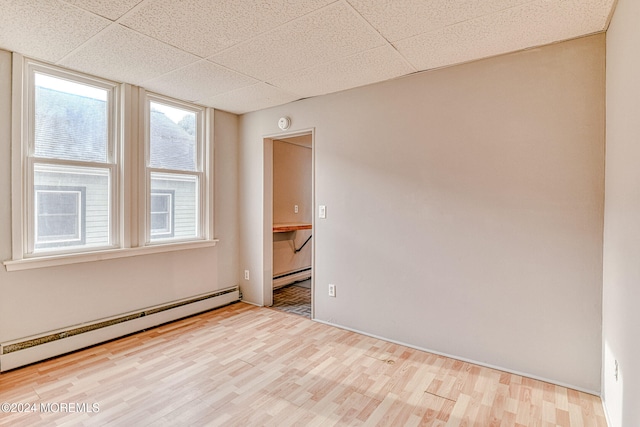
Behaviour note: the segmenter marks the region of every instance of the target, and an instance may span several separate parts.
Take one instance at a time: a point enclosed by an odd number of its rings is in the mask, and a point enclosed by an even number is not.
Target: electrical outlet
[[[334,284],[329,284],[328,287],[328,295],[331,297],[336,297],[336,285]]]
[[[294,205],[294,212],[296,215],[299,211],[299,209],[298,205]]]
[[[244,278],[245,280],[249,280],[249,270],[245,270],[244,273]]]
[[[616,382],[619,380],[619,365],[617,360],[614,361],[615,365],[614,375]]]

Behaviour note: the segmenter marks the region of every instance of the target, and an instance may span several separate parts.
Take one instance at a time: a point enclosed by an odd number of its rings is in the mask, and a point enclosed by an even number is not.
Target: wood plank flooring
[[[0,403],[49,405],[50,412],[0,413],[0,426],[66,425],[113,426],[326,426],[336,425],[399,426],[606,426],[599,398],[562,387],[419,351],[314,322],[303,317],[271,309],[237,303],[229,306],[27,367],[0,374]],[[62,404],[74,404],[75,412],[60,410]],[[96,404],[100,412],[86,412]]]

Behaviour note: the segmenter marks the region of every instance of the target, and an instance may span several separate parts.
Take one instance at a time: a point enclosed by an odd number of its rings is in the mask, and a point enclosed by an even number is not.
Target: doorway
[[[277,309],[313,318],[312,310],[314,247],[313,225],[314,215],[313,170],[313,131],[306,131],[293,134],[283,134],[264,138],[265,156],[265,181],[264,201],[265,235],[264,250],[265,256],[264,297],[265,304]]]

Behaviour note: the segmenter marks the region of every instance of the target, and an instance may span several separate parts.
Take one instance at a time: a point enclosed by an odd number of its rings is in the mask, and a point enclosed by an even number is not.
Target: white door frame
[[[307,135],[311,135],[312,143],[312,177],[311,181],[312,191],[312,205],[313,209],[312,222],[312,232],[314,236],[311,241],[311,264],[312,268],[311,283],[311,318],[314,319],[314,305],[313,300],[315,277],[315,169],[315,128],[311,128],[301,130],[267,135],[263,137],[263,169],[264,173],[263,180],[263,276],[262,280],[263,288],[263,306],[269,306],[273,305],[273,140],[283,139]]]

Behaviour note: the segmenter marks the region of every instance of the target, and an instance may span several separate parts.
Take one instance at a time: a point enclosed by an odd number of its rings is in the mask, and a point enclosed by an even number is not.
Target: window
[[[204,179],[203,156],[204,149],[203,114],[204,110],[198,107],[154,95],[146,95],[146,173],[145,178],[147,199],[146,220],[146,239],[148,243],[182,240],[194,240],[203,238],[204,197],[203,186]]]
[[[148,93],[142,88],[93,77],[29,59],[14,52],[12,68],[12,168],[11,173],[12,259],[3,262],[6,268],[11,271],[186,249],[214,246],[213,229],[212,171],[213,153],[211,142],[213,110]]]
[[[115,180],[117,171],[115,129],[117,86],[113,83],[78,75],[31,61],[26,61],[24,90],[27,108],[26,119],[26,179],[25,194],[26,206],[25,219],[27,236],[24,254],[28,256],[52,252],[77,252],[114,247],[117,243],[116,215],[114,209],[117,199]]]
[[[150,207],[150,220],[151,236],[154,238],[169,238],[174,237],[174,202],[175,190],[157,190],[151,192]]]
[[[35,248],[68,245],[81,245],[85,244],[86,187],[78,187],[35,186]]]

